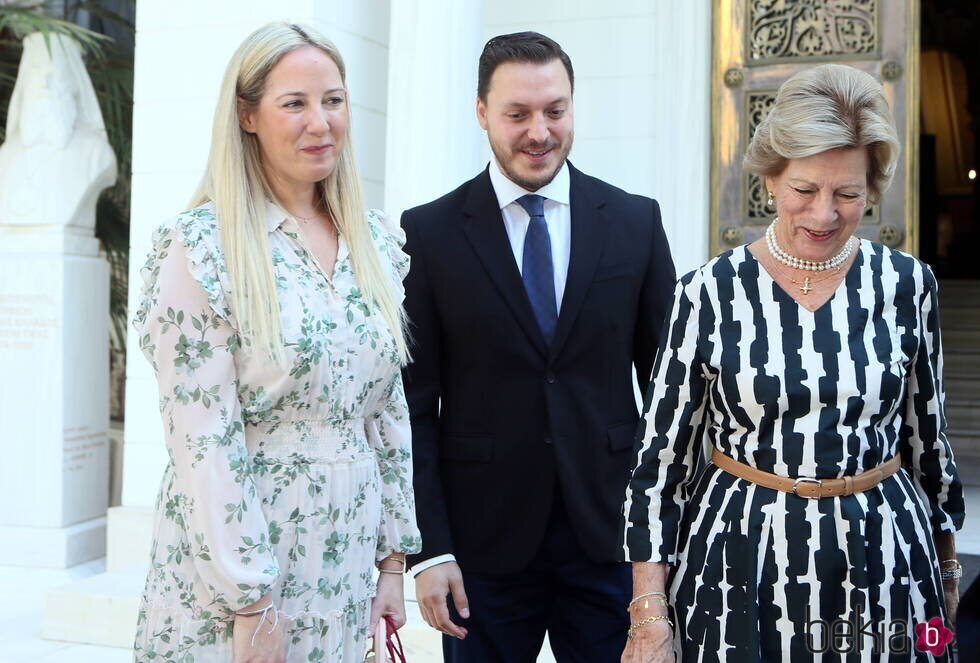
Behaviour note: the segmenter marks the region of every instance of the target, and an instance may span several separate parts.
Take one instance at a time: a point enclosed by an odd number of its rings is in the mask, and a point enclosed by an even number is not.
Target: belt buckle
[[[802,477],[794,480],[792,490],[793,494],[806,499],[820,499],[820,495],[808,496],[800,495],[798,492],[798,485],[803,482],[816,484],[821,489],[823,485],[823,480],[812,478]]]

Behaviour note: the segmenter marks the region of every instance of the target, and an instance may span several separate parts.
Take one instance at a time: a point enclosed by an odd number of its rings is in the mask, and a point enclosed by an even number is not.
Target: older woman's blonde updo
[[[779,89],[772,109],[759,125],[748,147],[743,164],[747,171],[763,176],[775,176],[782,172],[789,159],[803,158],[833,149],[866,147],[868,155],[868,200],[876,204],[890,185],[897,164],[900,146],[891,113],[881,85],[870,75],[852,67],[835,64],[825,64],[802,71],[785,81]]]

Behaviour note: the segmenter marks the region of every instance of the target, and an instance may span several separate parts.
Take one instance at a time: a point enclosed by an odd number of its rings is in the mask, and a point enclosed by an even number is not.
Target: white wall
[[[387,131],[387,166],[385,210],[396,218],[404,210],[440,197],[480,171],[485,163],[482,152],[486,137],[475,118],[477,64],[483,45],[483,0],[398,0],[392,4],[390,39],[389,82],[390,109]]]
[[[570,160],[580,169],[631,192],[652,196],[659,201],[679,276],[707,260],[709,207],[711,0],[618,0],[612,3],[589,0],[485,0],[485,39],[501,34],[535,29],[560,43],[570,56],[575,72],[575,141]]]
[[[292,20],[312,23],[335,42],[346,59],[352,103],[355,150],[364,181],[367,205],[381,207],[384,189],[389,5],[387,0],[279,0],[276,4],[263,0],[142,0],[137,4],[133,138],[133,184],[131,220],[130,311],[135,312],[142,282],[138,272],[149,249],[151,232],[160,222],[185,208],[205,166],[216,97],[225,66],[242,39],[259,26],[273,20]],[[141,354],[135,335],[130,333],[127,368],[123,501],[125,506],[152,506],[166,458],[158,409],[156,387],[149,364]]]
[[[345,60],[352,108],[353,140],[367,207],[382,208],[384,199],[386,144],[385,137],[388,108],[389,21],[391,12],[388,0],[311,0],[313,10],[312,21],[339,49]],[[276,6],[266,1],[258,4]]]

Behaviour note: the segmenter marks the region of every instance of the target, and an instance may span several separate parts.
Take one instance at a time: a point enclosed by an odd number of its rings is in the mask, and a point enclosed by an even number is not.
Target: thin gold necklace
[[[311,217],[304,217],[294,213],[291,213],[293,217],[298,220],[305,223],[309,223],[321,217],[319,213]]]
[[[319,219],[323,218],[323,212],[319,212],[312,217],[304,217],[294,213],[288,212],[295,220],[299,221],[301,225],[307,225]],[[335,236],[339,239],[339,228],[333,222],[331,218],[330,222],[333,227]]]

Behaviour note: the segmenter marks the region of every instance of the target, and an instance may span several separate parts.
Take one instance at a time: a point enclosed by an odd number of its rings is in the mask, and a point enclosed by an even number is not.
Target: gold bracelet
[[[643,605],[643,609],[649,609],[649,598],[658,599],[663,607],[667,607],[668,605],[666,593],[660,592],[648,592],[640,595],[632,599],[627,606],[628,610],[635,604],[642,599],[644,599]]]
[[[380,564],[389,560],[397,562],[401,564],[401,569],[398,573],[404,574],[407,568],[407,562],[404,554],[397,553],[393,553],[377,563],[377,567],[379,571],[383,570]]]
[[[627,640],[632,640],[634,637],[635,631],[644,626],[660,621],[666,621],[671,628],[673,628],[673,624],[666,615],[658,615],[645,618],[631,625],[628,630],[627,635]]]
[[[400,576],[405,575],[403,571],[382,568],[378,568],[379,573],[386,574],[398,575]]]

